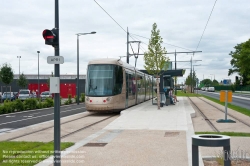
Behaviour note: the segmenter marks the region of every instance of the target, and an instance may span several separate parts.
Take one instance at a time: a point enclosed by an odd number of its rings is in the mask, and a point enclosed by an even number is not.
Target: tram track
[[[81,128],[66,134],[60,137],[62,139],[72,135],[76,133],[86,129],[102,122],[115,116],[117,115],[115,114],[116,115],[112,115],[100,120],[85,126]],[[55,126],[50,126],[48,127],[47,127],[31,132],[20,135],[13,137],[3,140],[4,141],[12,141],[16,139],[17,139],[30,135],[44,131],[45,131],[54,127]],[[61,126],[77,120],[83,119],[89,117],[90,117],[94,114],[89,114],[91,115],[87,115],[83,117],[81,117],[74,119],[61,123]],[[48,142],[52,142],[55,140],[50,140],[52,141],[45,141]]]
[[[189,96],[188,98],[191,102],[196,108],[207,123],[215,132],[221,132],[219,130],[209,119],[203,112],[190,98]]]
[[[61,136],[61,139],[65,138],[79,132],[93,126],[107,120],[117,115],[113,115],[108,117],[93,123],[83,127],[77,130],[70,133],[66,134],[63,136]],[[52,142],[54,141],[49,141]]]
[[[211,122],[209,117],[204,113],[204,107],[203,109],[201,108],[188,96],[188,98],[192,104],[200,114],[207,123],[212,129],[213,131],[217,132],[221,132],[220,129],[217,128],[215,124]],[[228,116],[235,119],[238,123],[241,123],[246,126],[250,128],[250,124],[241,119],[240,118],[235,116],[230,113],[227,113],[227,117]],[[195,97],[198,99],[212,107],[215,108],[216,111],[220,111],[221,113],[225,113],[225,111],[213,104],[199,97]]]
[[[246,121],[243,121],[237,117],[227,112],[227,115],[231,117],[244,124],[249,127],[250,127],[250,124],[245,122]],[[225,113],[225,111],[210,103],[203,99],[199,97],[198,96],[199,99],[212,106],[222,112]]]

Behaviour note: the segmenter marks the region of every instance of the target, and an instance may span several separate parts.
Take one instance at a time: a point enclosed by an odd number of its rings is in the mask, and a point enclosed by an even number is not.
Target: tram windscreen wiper
[[[90,79],[89,90],[90,93],[91,89],[96,96],[95,88],[96,89],[97,89],[97,85],[94,89],[93,86],[91,84],[92,79]]]

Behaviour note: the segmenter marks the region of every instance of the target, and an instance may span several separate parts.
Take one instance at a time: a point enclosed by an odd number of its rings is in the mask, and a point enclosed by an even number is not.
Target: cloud
[[[126,55],[127,49],[126,43],[127,39],[126,31],[128,27],[130,33],[135,34],[140,36],[130,35],[129,41],[138,40],[142,41],[140,54],[147,50],[148,39],[143,38],[138,36],[150,38],[152,26],[154,22],[158,25],[164,44],[168,52],[179,52],[195,50],[198,44],[215,1],[205,1],[195,0],[191,1],[157,0],[154,1],[150,0],[141,1],[123,0],[116,1],[106,0],[104,1],[96,0],[117,22],[111,19],[95,1],[87,1],[77,0],[73,1],[65,0],[59,2],[60,55],[64,57],[65,63],[60,66],[60,73],[63,74],[69,73],[76,74],[77,50],[77,38],[76,33],[85,33],[93,31],[97,34],[80,36],[79,41],[79,54],[80,74],[86,73],[87,63],[91,60],[97,58],[118,58]],[[1,22],[0,30],[1,32],[0,49],[1,63],[10,62],[16,75],[19,70],[19,65],[17,56],[21,56],[20,63],[21,71],[25,74],[36,74],[38,69],[38,58],[37,51],[40,50],[39,63],[40,73],[49,74],[54,70],[53,65],[47,64],[47,56],[54,56],[54,48],[45,44],[41,34],[44,29],[52,29],[55,25],[54,1],[48,0],[39,1],[29,0],[24,0],[20,1],[3,1],[0,6]],[[248,0],[236,1],[219,0],[216,4],[204,34],[197,50],[203,51],[194,55],[192,59],[203,60],[193,64],[202,64],[197,69],[197,74],[201,81],[204,77],[210,77],[212,73],[219,80],[227,77],[231,57],[227,54],[234,50],[234,46],[249,39],[250,34],[249,27],[250,8]],[[176,61],[189,61],[189,62],[177,62],[177,67],[190,68],[190,64],[191,54],[177,54]],[[143,56],[139,56],[137,63],[137,67],[142,69],[144,64]],[[134,57],[130,57],[130,64],[134,65],[135,61]],[[172,62],[175,58],[173,54],[168,55]],[[133,49],[137,51],[137,46],[133,44]],[[185,76],[190,72],[190,69],[187,69]],[[126,62],[126,57],[121,59]]]

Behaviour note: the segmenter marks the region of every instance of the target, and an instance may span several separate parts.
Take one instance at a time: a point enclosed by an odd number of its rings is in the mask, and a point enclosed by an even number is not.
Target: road
[[[249,110],[250,112],[250,94],[243,94],[237,93],[233,93],[233,97],[232,102],[231,104],[245,108]],[[198,90],[199,95],[200,94],[204,94],[203,95],[211,97],[219,100],[220,96],[220,93],[218,92],[209,92]],[[197,92],[196,90],[195,92]]]
[[[12,113],[10,114],[0,115],[0,133],[2,132],[11,130],[21,128],[32,125],[48,121],[53,120],[54,120],[54,107],[50,108],[48,108],[42,109],[32,110],[21,112]],[[78,105],[74,104],[60,107],[61,118],[64,117],[80,113],[86,111],[85,106],[85,105],[81,103]]]

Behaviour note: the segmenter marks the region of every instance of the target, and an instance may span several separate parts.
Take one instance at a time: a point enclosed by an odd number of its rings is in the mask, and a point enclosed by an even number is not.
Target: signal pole
[[[61,140],[60,139],[60,98],[59,94],[61,93],[55,93],[54,102],[54,166],[59,166],[61,165],[61,161],[60,144]],[[55,56],[59,56],[60,52],[59,38],[59,7],[58,9],[59,4],[58,0],[55,0],[55,28],[57,32],[57,37],[58,43],[59,44],[54,47],[54,54]],[[55,63],[54,68],[55,77],[59,77],[60,79],[60,65]],[[60,84],[59,85],[60,87]]]
[[[58,5],[59,7],[58,1],[60,0],[55,0],[55,27],[51,30],[45,29],[42,34],[44,39],[45,39],[45,44],[50,45],[54,47],[54,56],[56,57],[51,56],[56,59],[62,59],[58,61],[51,63],[49,62],[51,58],[51,57],[49,57],[47,57],[47,62],[50,64],[54,64],[54,69],[55,77],[51,77],[50,80],[53,80],[51,81],[50,82],[50,92],[54,93],[54,156],[53,160],[54,166],[59,166],[61,165],[61,161],[60,142],[61,142],[60,137],[60,63],[64,61],[63,57],[59,56],[60,52],[59,37],[59,12]],[[51,85],[52,81],[53,81],[53,86]]]

